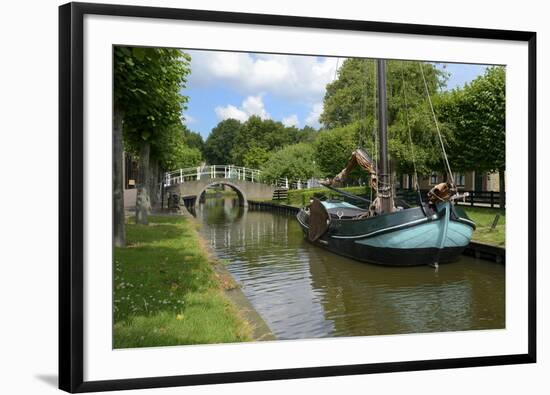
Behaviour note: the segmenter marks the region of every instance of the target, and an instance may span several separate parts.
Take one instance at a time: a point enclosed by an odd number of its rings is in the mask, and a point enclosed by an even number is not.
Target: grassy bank
[[[194,222],[182,217],[150,217],[150,225],[146,226],[127,223],[127,247],[115,249],[114,295],[114,348],[120,348],[234,342],[250,340],[251,328],[223,293],[223,286],[232,286],[218,277],[214,269],[213,264],[201,242]]]
[[[476,229],[473,234],[472,240],[504,247],[505,245],[505,225],[506,219],[505,214],[501,214],[499,209],[495,209],[479,207],[464,207],[463,207],[467,214],[476,224]],[[500,212],[500,217],[496,227],[493,231],[491,227],[496,215]]]

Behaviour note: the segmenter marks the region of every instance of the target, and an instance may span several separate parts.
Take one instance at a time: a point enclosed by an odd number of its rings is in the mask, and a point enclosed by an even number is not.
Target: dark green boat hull
[[[335,253],[360,261],[382,265],[403,266],[429,265],[452,262],[458,259],[469,242],[475,225],[461,209],[447,203],[435,210],[429,211],[420,207],[411,208],[391,213],[364,219],[342,219],[332,217],[326,233],[317,239],[313,243]],[[296,217],[303,231],[307,236],[309,229],[309,213],[305,210],[301,210]]]

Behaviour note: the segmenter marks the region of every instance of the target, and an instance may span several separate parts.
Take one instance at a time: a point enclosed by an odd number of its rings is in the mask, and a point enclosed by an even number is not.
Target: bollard
[[[496,214],[496,215],[491,226],[491,230],[494,231],[498,223],[500,218],[500,214]]]

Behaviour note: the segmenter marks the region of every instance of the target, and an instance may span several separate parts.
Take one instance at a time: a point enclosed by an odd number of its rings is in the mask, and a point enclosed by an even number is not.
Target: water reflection
[[[243,209],[236,199],[226,198],[208,198],[198,209],[197,216],[204,224],[201,231],[218,255],[229,262],[227,268],[243,285],[243,291],[263,317],[279,339],[290,339],[335,336],[367,335],[500,328],[504,328],[504,265],[463,257],[460,262],[441,266],[438,272],[429,267],[390,268],[361,263],[329,253],[306,242],[294,217]]]

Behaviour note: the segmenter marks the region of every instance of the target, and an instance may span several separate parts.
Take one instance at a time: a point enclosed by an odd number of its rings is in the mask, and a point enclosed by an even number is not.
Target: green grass
[[[476,230],[474,231],[472,239],[475,241],[501,246],[505,246],[505,224],[506,220],[505,213],[500,212],[500,210],[496,209],[477,207],[466,207],[462,206],[468,215],[476,224]],[[500,217],[496,227],[493,231],[491,227],[496,215],[500,213]]]
[[[128,246],[115,249],[114,296],[114,348],[124,348],[211,343],[236,342],[250,340],[251,330],[247,322],[243,320],[236,308],[224,295],[221,283],[213,267],[213,263],[202,245],[198,235],[195,223],[181,217],[150,217],[150,225],[146,226],[130,223],[126,225]]]

